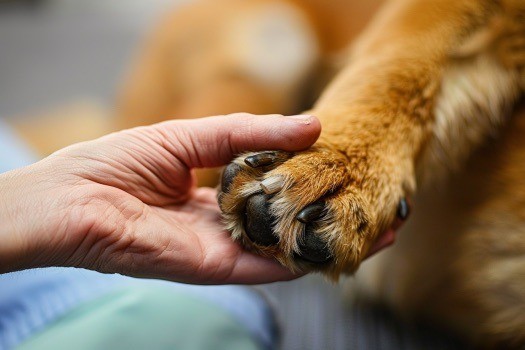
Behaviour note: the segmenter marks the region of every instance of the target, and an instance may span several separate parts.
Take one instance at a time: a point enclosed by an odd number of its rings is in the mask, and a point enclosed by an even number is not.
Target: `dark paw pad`
[[[279,240],[277,236],[273,233],[272,227],[276,219],[270,214],[268,198],[269,200],[269,196],[261,193],[257,193],[249,197],[246,203],[244,219],[244,228],[246,233],[250,240],[256,244],[263,246],[269,246],[277,244]]]
[[[304,232],[304,236],[299,241],[299,245],[300,253],[297,254],[296,257],[311,263],[320,264],[327,263],[332,259],[332,255],[328,246],[316,233],[316,225],[308,225]]]
[[[236,175],[240,172],[242,168],[238,164],[232,163],[231,163],[223,170],[221,182],[221,191],[225,193],[228,192],[229,189]]]

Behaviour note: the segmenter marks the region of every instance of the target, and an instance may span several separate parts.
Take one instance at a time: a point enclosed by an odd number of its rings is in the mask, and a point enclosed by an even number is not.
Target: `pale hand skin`
[[[289,151],[303,150],[313,144],[321,132],[319,121],[313,117],[253,116],[248,113],[194,120],[179,120],[118,132],[93,141],[77,144],[61,150],[33,165],[0,175],[0,273],[35,267],[50,266],[75,266],[104,272],[201,284],[244,283],[263,283],[291,279],[297,277],[276,262],[245,251],[222,228],[215,190],[208,188],[196,188],[192,168],[213,167],[226,164],[238,153],[249,150],[281,149]]]

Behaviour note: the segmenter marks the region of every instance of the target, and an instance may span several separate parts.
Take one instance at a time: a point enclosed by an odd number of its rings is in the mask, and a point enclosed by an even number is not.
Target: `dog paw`
[[[309,271],[318,270],[336,279],[341,273],[353,273],[363,259],[393,242],[395,229],[408,217],[409,209],[400,177],[382,173],[389,170],[379,163],[377,169],[365,161],[358,163],[336,148],[327,144],[318,144],[307,151],[295,153],[276,151],[245,154],[232,162],[223,170],[221,187],[218,197],[224,220],[234,239],[241,241],[243,245],[261,255],[274,257],[292,270]]]

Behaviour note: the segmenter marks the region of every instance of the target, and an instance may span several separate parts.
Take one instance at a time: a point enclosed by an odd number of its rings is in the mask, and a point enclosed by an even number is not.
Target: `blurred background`
[[[110,115],[115,102],[115,95],[130,57],[144,34],[164,9],[176,7],[183,0],[114,0],[110,1],[98,0],[83,1],[73,0],[30,0],[26,1],[0,1],[0,117],[10,122],[38,153],[45,155],[72,142],[93,138],[112,130]]]
[[[112,115],[119,85],[139,42],[163,13],[188,1],[176,0],[58,0],[0,1],[0,118],[10,124],[29,144],[37,154],[45,155],[70,143],[96,137],[113,130]],[[444,349],[452,348],[451,340],[426,329],[402,324],[383,308],[362,302],[356,303],[344,302],[342,285],[329,283],[319,276],[309,276],[296,281],[258,287],[275,307],[282,329],[283,349]]]

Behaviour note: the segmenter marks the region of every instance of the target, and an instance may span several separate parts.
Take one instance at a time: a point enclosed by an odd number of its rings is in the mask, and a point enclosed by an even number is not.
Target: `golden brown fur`
[[[440,321],[444,327],[453,329],[490,348],[504,348],[503,343],[511,348],[523,346],[525,320],[522,314],[525,307],[524,279],[525,273],[525,209],[525,186],[521,178],[525,149],[523,145],[523,134],[525,130],[525,110],[523,106],[497,136],[480,149],[476,153],[462,169],[449,178],[422,190],[415,198],[414,216],[401,233],[398,241],[392,248],[364,263],[357,276],[361,288],[365,285],[367,296],[387,300],[394,305],[399,313],[411,318],[415,315]]]
[[[403,313],[437,319],[474,342],[494,346],[525,346],[525,185],[521,178],[525,170],[524,113],[511,115],[525,88],[525,2],[516,0],[396,0],[385,5],[351,47],[337,76],[323,89],[327,77],[332,75],[335,53],[354,38],[380,2],[359,6],[349,1],[211,0],[199,2],[168,16],[148,40],[128,80],[122,99],[122,126],[153,122],[170,117],[190,117],[242,111],[257,113],[293,113],[320,90],[324,91],[310,111],[321,119],[324,130],[318,143],[306,152],[282,155],[275,168],[251,170],[239,157],[236,161],[243,169],[220,199],[229,229],[250,248],[275,257],[289,267],[323,271],[334,278],[355,271],[381,233],[393,224],[399,199],[413,196],[425,180],[440,189],[416,199],[414,226],[391,251],[381,254],[364,272],[375,264],[375,272],[365,276],[374,289]],[[263,248],[247,240],[242,223],[244,204],[250,195],[259,191],[262,179],[282,179],[282,189],[271,199],[271,213],[278,218],[275,228],[280,238],[278,245]],[[317,232],[331,249],[335,261],[321,267],[295,260],[303,226],[294,218],[301,209],[322,197],[327,204],[327,214]],[[267,39],[267,30],[283,30],[277,41]],[[490,152],[471,156],[491,139]],[[449,182],[435,179],[452,173],[457,175]]]

